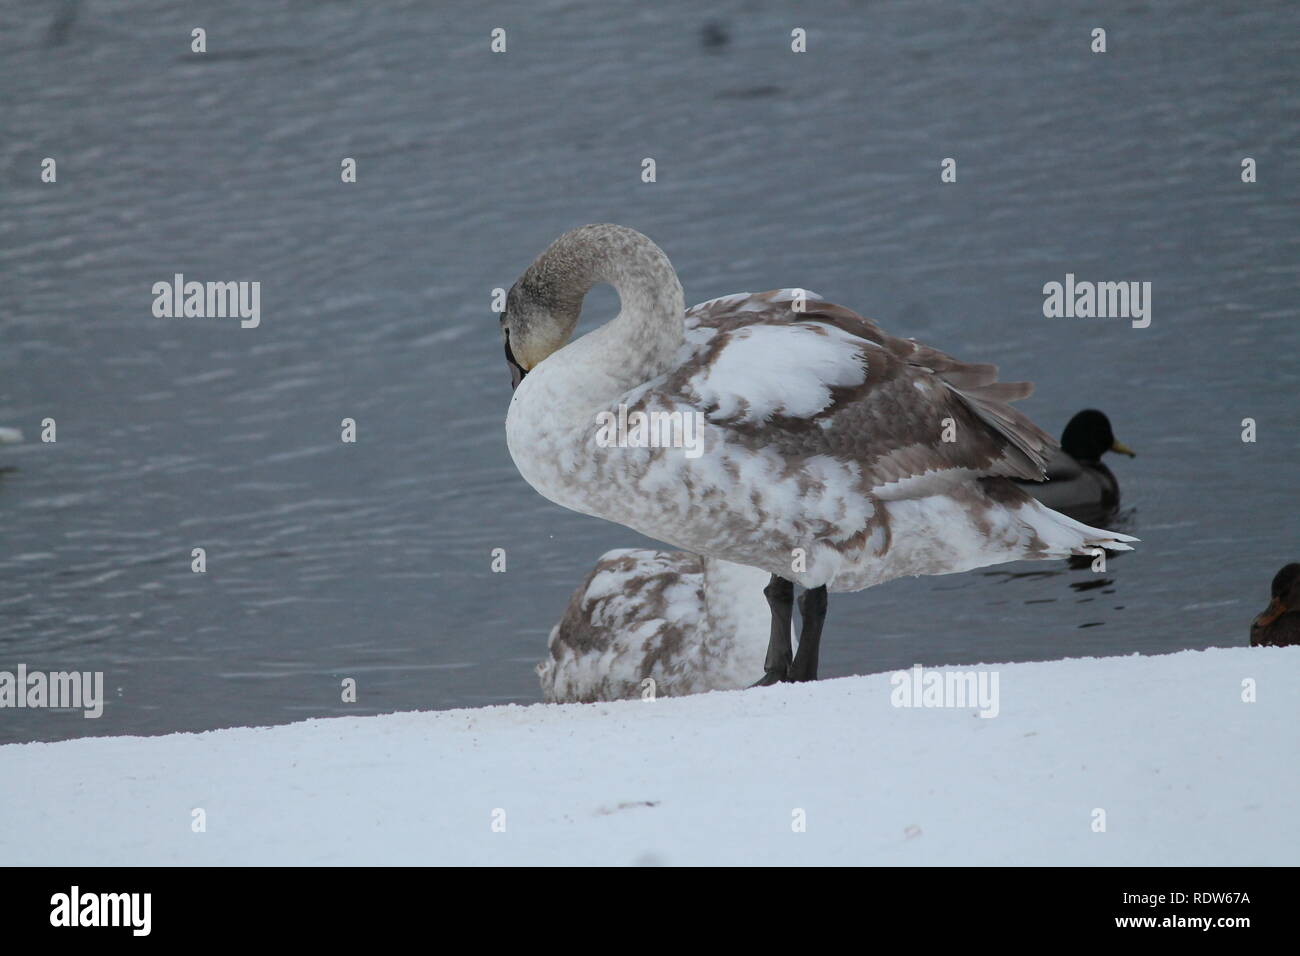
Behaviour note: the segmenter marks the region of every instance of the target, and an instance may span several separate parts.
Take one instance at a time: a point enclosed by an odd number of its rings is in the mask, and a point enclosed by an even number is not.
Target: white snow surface
[[[305,721],[291,725],[152,737],[95,738],[0,747],[0,864],[111,864],[1295,864],[1300,861],[1300,648],[1225,648],[1174,654],[983,666],[999,674],[1000,716],[981,719],[973,709],[895,708],[889,674],[653,701],[495,707]],[[206,833],[191,832],[192,809],[206,811]],[[1245,680],[1255,681],[1256,703],[1242,701]],[[1105,810],[1105,832],[1094,832],[1095,809]],[[804,833],[792,826],[800,810],[807,822]]]

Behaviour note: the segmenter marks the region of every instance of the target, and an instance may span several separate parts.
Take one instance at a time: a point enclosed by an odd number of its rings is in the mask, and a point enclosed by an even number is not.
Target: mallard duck
[[[678,276],[665,253],[643,234],[622,226],[601,223],[572,230],[553,242],[510,288],[500,323],[514,390],[505,425],[508,449],[523,479],[546,498],[574,511],[616,522],[682,550],[764,570],[772,624],[761,684],[815,679],[828,591],[856,591],[905,575],[954,573],[1001,562],[1067,557],[1100,547],[1128,551],[1131,537],[1082,524],[1043,506],[1009,479],[1041,479],[1053,440],[1009,403],[1031,393],[1029,383],[999,383],[994,365],[966,363],[915,341],[893,337],[854,312],[800,288],[725,296],[686,310]],[[614,285],[622,303],[617,317],[570,343],[586,293],[599,282]],[[797,654],[790,644],[794,585],[806,588]]]
[[[621,549],[605,553],[573,594],[561,620],[551,629],[548,658],[536,666],[545,700],[553,702],[582,702],[635,698],[645,695],[649,678],[655,696],[673,696],[746,687],[763,664],[768,637],[769,610],[760,593],[768,577],[761,570],[678,551]]]
[[[1086,409],[1073,416],[1062,434],[1060,445],[1047,459],[1045,482],[1018,480],[1031,495],[1046,506],[1083,522],[1104,522],[1114,517],[1121,501],[1118,480],[1100,458],[1108,451],[1134,457],[1137,453],[1115,438],[1109,418],[1099,410]]]
[[[1271,586],[1271,599],[1268,608],[1254,619],[1251,628],[1251,646],[1283,646],[1300,645],[1300,563],[1290,563],[1282,568],[1274,577]]]

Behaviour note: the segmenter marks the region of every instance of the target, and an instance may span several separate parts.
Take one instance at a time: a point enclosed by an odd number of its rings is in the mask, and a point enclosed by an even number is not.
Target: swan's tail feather
[[[1028,554],[1026,557],[1062,558],[1074,555],[1091,555],[1098,547],[1110,551],[1124,551],[1133,550],[1131,543],[1139,541],[1136,537],[1118,532],[1092,527],[1051,509],[1032,499],[1020,508],[1020,517],[1034,532],[1036,554]]]

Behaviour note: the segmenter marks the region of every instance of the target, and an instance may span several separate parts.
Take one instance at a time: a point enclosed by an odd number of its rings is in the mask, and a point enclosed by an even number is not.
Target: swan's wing
[[[967,363],[915,341],[890,336],[871,321],[804,290],[785,290],[728,296],[695,306],[686,313],[686,342],[675,368],[643,396],[647,406],[688,407],[703,412],[710,425],[727,428],[730,439],[757,446],[772,445],[793,460],[821,454],[856,462],[874,489],[906,482],[894,490],[908,497],[909,479],[1002,476],[1041,480],[1054,440],[1008,403],[1031,394],[1030,382],[998,382],[994,365]]]

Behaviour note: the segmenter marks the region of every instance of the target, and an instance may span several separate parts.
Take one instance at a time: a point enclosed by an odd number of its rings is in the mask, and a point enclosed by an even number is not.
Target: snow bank
[[[1000,715],[985,720],[972,708],[895,708],[889,674],[647,702],[518,706],[306,721],[295,725],[147,738],[104,738],[0,747],[0,862],[7,864],[634,864],[1296,864],[1300,840],[1297,733],[1300,724],[1300,649],[1240,647],[1171,655],[997,665]],[[191,832],[193,809],[206,813],[206,832]],[[1257,703],[1243,702],[1243,680],[1256,682]],[[1096,810],[1105,811],[1105,832],[1095,832]]]

